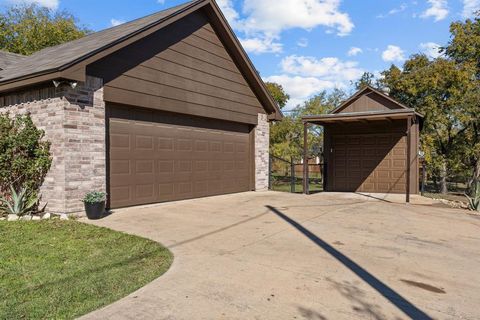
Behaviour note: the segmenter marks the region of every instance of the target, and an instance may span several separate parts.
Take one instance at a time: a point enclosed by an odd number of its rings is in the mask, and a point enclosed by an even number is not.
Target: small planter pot
[[[101,202],[90,203],[84,202],[85,209],[88,219],[94,220],[102,218],[104,214],[105,210],[105,200]]]

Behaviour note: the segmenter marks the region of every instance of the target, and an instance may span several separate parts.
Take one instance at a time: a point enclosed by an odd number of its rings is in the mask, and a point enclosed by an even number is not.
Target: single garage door
[[[404,193],[406,189],[407,146],[406,137],[400,133],[389,133],[386,134],[333,135],[332,139],[333,153],[333,187],[335,191],[360,192],[385,193]]]
[[[109,181],[110,207],[112,208],[216,195],[247,191],[251,189],[251,159],[250,126],[245,124],[233,123],[137,108],[114,105],[108,105],[109,133]]]

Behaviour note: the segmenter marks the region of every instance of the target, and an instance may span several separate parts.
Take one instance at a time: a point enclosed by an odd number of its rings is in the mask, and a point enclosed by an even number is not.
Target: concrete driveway
[[[166,245],[175,255],[174,263],[166,274],[138,291],[111,305],[85,316],[85,319],[381,319],[480,319],[480,219],[461,210],[445,208],[418,197],[413,198],[416,204],[408,205],[401,203],[402,197],[387,198],[368,195],[325,193],[308,196],[273,192],[257,193],[253,192],[120,210],[95,224],[153,239]]]

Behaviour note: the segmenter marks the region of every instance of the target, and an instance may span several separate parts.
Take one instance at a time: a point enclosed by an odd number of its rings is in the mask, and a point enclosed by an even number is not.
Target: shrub
[[[24,188],[17,192],[12,187],[11,189],[10,200],[4,197],[0,197],[0,208],[9,214],[13,214],[15,215],[22,216],[34,212],[34,208],[37,206],[39,199],[38,197],[32,196],[28,194],[28,189]]]
[[[105,192],[93,191],[86,194],[83,200],[84,203],[96,203],[106,201],[106,194]]]
[[[10,118],[8,114],[2,114],[0,117],[0,195],[7,197],[12,197],[11,190],[20,190],[25,189],[32,198],[38,197],[38,192],[51,165],[52,160],[50,154],[50,143],[43,139],[45,134],[43,130],[36,128],[29,114]]]
[[[472,185],[471,195],[465,194],[468,200],[470,210],[475,211],[480,211],[480,182],[476,181],[478,182],[475,182],[473,186]]]

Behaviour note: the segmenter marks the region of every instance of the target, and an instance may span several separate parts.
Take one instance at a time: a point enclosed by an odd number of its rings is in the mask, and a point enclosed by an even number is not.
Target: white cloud
[[[246,51],[257,54],[264,53],[277,53],[281,52],[283,48],[281,43],[277,42],[272,38],[266,38],[256,37],[254,38],[240,39],[241,42]]]
[[[27,4],[36,4],[52,9],[57,9],[59,5],[59,0],[9,0],[8,2],[16,4],[26,3]]]
[[[382,59],[387,62],[401,61],[405,61],[405,56],[404,52],[400,47],[393,45],[388,45],[387,49],[382,53]]]
[[[308,39],[306,38],[300,38],[297,43],[297,46],[302,47],[307,47],[309,43]]]
[[[240,8],[236,9],[232,0],[218,0],[217,2],[223,13],[234,29],[243,33],[245,39],[266,39],[279,41],[282,32],[289,29],[298,28],[309,30],[313,29],[319,26],[327,27],[330,32],[334,31],[340,36],[345,36],[351,32],[354,26],[348,14],[341,11],[340,6],[341,0],[244,0]],[[241,11],[243,17],[240,16],[239,11]]]
[[[347,53],[348,56],[355,56],[364,52],[363,51],[361,48],[355,47],[351,47]]]
[[[286,73],[296,75],[318,77],[324,80],[339,82],[345,82],[358,79],[363,74],[363,70],[358,67],[358,63],[353,61],[342,61],[335,57],[328,57],[317,59],[313,57],[308,57],[302,56],[292,55],[284,58],[281,62],[282,70]]]
[[[315,77],[310,77],[292,76],[284,74],[282,75],[276,75],[264,78],[265,82],[266,81],[278,83],[282,85],[285,90],[291,97],[286,107],[287,110],[291,109],[300,104],[315,94],[320,92],[323,90],[328,90],[332,89],[336,87],[336,83],[332,81],[324,80],[319,79]]]
[[[421,51],[429,57],[434,59],[442,55],[441,54],[439,51],[440,45],[433,42],[428,42],[426,43],[421,43],[419,47],[420,47]]]
[[[464,5],[462,13],[462,16],[465,18],[471,18],[475,12],[480,10],[480,0],[463,0],[463,5]]]
[[[422,18],[428,18],[433,17],[435,21],[439,21],[444,19],[448,16],[449,11],[447,7],[447,0],[427,0],[430,6],[430,7],[419,16]]]
[[[239,15],[238,13],[233,6],[233,4],[231,0],[217,0],[217,3],[225,17],[232,26],[232,27],[236,28],[238,19],[239,19]]]
[[[287,29],[295,28],[312,29],[318,26],[324,26],[336,29],[339,35],[345,35],[350,33],[354,26],[348,14],[344,13],[340,11],[340,0],[245,0],[242,11],[246,16],[244,23],[244,29],[247,31],[256,31],[277,34]]]
[[[377,15],[377,18],[386,18],[386,17],[400,13],[404,11],[408,8],[408,5],[406,3],[402,3],[400,6],[392,9],[385,14],[381,14]]]
[[[111,25],[113,26],[117,26],[122,24],[126,22],[125,21],[112,18],[110,21]]]
[[[347,88],[351,81],[355,81],[365,72],[357,66],[357,62],[351,61],[343,61],[334,57],[330,57],[320,58],[292,55],[284,58],[281,63],[282,74],[270,76],[264,79],[268,81],[276,82],[282,85],[291,97],[286,109],[291,109],[309,98],[313,95],[324,90],[330,90],[336,88]]]

